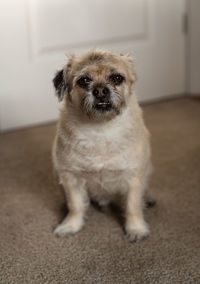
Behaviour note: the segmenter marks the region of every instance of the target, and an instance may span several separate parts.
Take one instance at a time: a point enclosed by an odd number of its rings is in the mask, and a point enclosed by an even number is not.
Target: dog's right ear
[[[64,75],[64,71],[63,69],[59,71],[58,70],[53,80],[53,83],[56,91],[56,95],[58,96],[59,101],[63,101],[62,100],[64,96],[64,93],[67,87],[67,85],[65,81]]]

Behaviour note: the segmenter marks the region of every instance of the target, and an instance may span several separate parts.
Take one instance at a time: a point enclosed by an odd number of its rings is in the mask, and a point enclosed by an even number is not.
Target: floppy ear
[[[59,71],[58,70],[53,80],[53,82],[56,92],[57,98],[58,96],[59,101],[63,101],[62,100],[64,96],[64,93],[67,87],[67,85],[64,78],[64,71],[63,69]]]

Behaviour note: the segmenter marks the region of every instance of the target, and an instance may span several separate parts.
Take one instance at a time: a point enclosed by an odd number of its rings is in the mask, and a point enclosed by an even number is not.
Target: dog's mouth
[[[110,111],[112,109],[112,105],[111,102],[107,101],[103,101],[105,102],[97,102],[94,106],[95,109],[103,112],[106,111]]]

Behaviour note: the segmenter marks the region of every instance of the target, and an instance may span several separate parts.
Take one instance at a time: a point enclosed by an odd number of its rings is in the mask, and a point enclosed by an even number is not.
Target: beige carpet
[[[76,235],[64,239],[56,238],[52,233],[53,228],[60,222],[66,211],[62,192],[54,180],[52,173],[50,150],[55,131],[55,125],[43,126],[2,134],[0,138],[0,284],[44,283],[151,283],[162,284],[169,283],[200,283],[200,100],[194,99],[179,99],[145,106],[144,111],[146,122],[152,134],[153,158],[155,170],[151,185],[157,200],[157,207],[145,210],[145,216],[151,228],[151,234],[149,238],[141,243],[132,244],[128,243],[113,211],[101,212],[92,207],[89,211],[87,223],[83,230]]]

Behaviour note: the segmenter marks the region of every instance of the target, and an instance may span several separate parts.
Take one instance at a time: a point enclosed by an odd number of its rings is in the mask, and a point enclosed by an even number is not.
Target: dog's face
[[[68,62],[61,71],[58,71],[53,81],[59,100],[61,100],[65,97],[67,102],[73,106],[75,111],[83,114],[92,119],[108,119],[112,118],[121,112],[123,108],[127,105],[129,97],[131,93],[131,88],[136,79],[136,75],[134,71],[132,58],[126,55],[119,55],[114,53],[101,51],[93,51],[81,56],[76,56],[74,55],[70,56]]]

